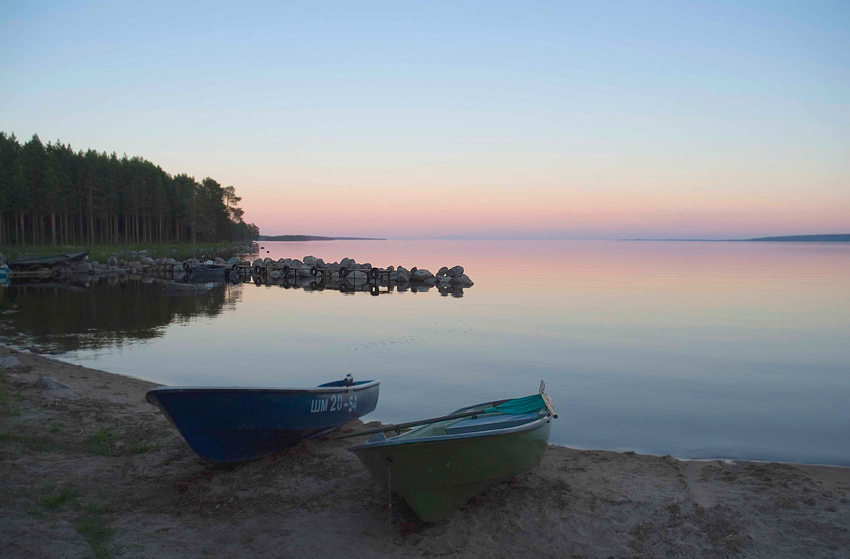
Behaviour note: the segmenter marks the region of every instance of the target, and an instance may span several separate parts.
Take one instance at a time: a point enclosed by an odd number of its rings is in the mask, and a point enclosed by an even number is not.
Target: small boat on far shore
[[[146,399],[159,408],[180,433],[195,452],[205,459],[220,462],[238,462],[259,458],[294,445],[304,439],[319,437],[373,411],[377,404],[380,380],[355,382],[349,374],[345,379],[306,389],[235,387],[159,387],[147,391]]]
[[[231,267],[226,265],[216,264],[210,261],[191,265],[184,264],[184,268],[192,281],[225,281],[228,277]]]
[[[545,385],[541,382],[540,393],[527,397],[490,402],[460,409],[446,416],[366,432],[381,431],[364,443],[350,449],[379,483],[401,494],[420,519],[430,522],[440,520],[458,509],[471,498],[492,485],[538,466],[547,447],[552,419],[557,417],[552,402],[543,391]],[[412,431],[386,438],[384,431],[401,429],[418,424]]]
[[[24,258],[8,262],[8,267],[13,271],[23,271],[41,268],[48,268],[59,265],[65,265],[83,261],[89,253],[89,250],[77,252],[43,257],[38,257]]]

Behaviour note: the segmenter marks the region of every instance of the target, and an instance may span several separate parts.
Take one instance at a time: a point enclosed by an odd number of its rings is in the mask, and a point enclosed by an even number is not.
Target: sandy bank
[[[670,458],[550,446],[540,468],[492,488],[445,521],[428,525],[420,523],[398,496],[390,501],[346,448],[362,439],[308,441],[288,451],[242,465],[220,465],[200,460],[143,395],[150,383],[27,354],[15,354],[24,364],[0,370],[0,544],[3,557],[295,557],[309,556],[376,557],[444,556],[465,557],[850,557],[850,468],[712,461],[681,461]],[[41,376],[54,377],[71,388],[43,390],[32,385]],[[14,353],[0,347],[0,356]]]

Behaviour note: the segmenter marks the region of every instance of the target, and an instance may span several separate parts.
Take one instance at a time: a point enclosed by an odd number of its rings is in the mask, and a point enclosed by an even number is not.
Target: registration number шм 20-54
[[[333,395],[329,398],[325,398],[313,399],[311,403],[311,413],[324,412],[331,412],[344,411],[352,412],[356,410],[357,404],[357,400],[356,396]]]

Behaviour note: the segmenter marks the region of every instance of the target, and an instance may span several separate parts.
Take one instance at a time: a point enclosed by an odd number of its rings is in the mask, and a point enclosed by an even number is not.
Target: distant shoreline
[[[287,241],[291,242],[295,241],[299,242],[306,241],[323,241],[346,240],[373,240],[382,241],[388,239],[382,238],[345,237],[330,237],[306,235],[278,235],[276,236],[260,235],[257,241]]]
[[[807,235],[785,236],[768,237],[744,239],[620,239],[624,241],[652,241],[685,242],[850,242],[850,234],[831,234],[829,235]]]

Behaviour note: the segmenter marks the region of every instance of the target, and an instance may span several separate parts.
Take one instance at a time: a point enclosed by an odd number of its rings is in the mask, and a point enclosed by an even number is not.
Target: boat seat
[[[447,435],[452,435],[508,428],[524,424],[535,420],[539,417],[537,412],[518,415],[487,415],[472,419],[467,419],[451,426],[447,426],[445,430]]]

